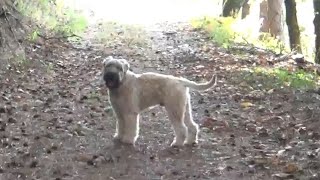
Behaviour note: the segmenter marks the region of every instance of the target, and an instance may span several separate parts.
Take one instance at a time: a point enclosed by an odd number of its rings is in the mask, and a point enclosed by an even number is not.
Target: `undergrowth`
[[[270,50],[276,53],[288,53],[290,50],[289,44],[280,41],[280,40],[273,37],[268,33],[259,32],[260,25],[258,19],[242,19],[230,17],[204,17],[191,20],[191,25],[195,28],[200,29],[204,29],[217,44],[225,48],[233,46],[237,43],[243,44],[250,45],[264,49]],[[305,28],[302,26],[300,27],[301,35],[301,44],[302,52],[308,60],[313,61],[315,56],[313,50],[312,45],[313,41],[312,38],[308,32],[304,32]],[[287,35],[285,29],[284,34]]]
[[[210,36],[214,42],[223,47],[227,48],[234,45],[236,43],[242,43],[274,51],[274,52],[279,53],[283,52],[288,50],[283,43],[266,33],[259,33],[257,27],[251,22],[244,20],[239,20],[235,18],[231,17],[205,17],[191,20],[191,25],[195,28],[199,29],[203,29],[210,34]],[[249,27],[249,23],[251,23]]]
[[[203,29],[207,31],[210,35],[213,40],[219,45],[224,46],[222,47],[228,48],[230,44],[234,41],[234,39],[237,35],[237,33],[233,30],[231,25],[233,24],[234,20],[234,19],[230,17],[224,18],[216,18],[204,17],[200,19],[195,19],[191,21],[191,24],[196,28]]]
[[[291,70],[283,68],[274,68],[254,67],[256,68],[247,69],[242,72],[242,77],[249,85],[255,89],[261,89],[259,88],[268,89],[281,89],[287,87],[304,90],[311,89],[318,87],[320,78],[317,74],[304,71],[300,69],[298,70]]]
[[[263,33],[259,32],[260,25],[254,23],[252,19],[247,19],[241,20],[230,17],[205,17],[203,18],[191,20],[191,25],[195,28],[205,30],[210,36],[214,42],[223,47],[228,48],[237,44],[244,44],[270,50],[276,53],[287,53],[290,51],[289,47],[279,40],[273,37],[268,33]],[[319,85],[319,76],[314,73],[306,72],[302,70],[293,70],[289,68],[271,68],[257,67],[248,69],[242,72],[241,76],[253,88],[276,89],[288,87],[296,89],[309,89],[314,88]],[[303,35],[301,40],[302,44],[302,48],[304,53],[310,48],[306,45],[311,39],[306,39]]]
[[[28,1],[22,0],[17,0],[16,5],[17,9],[25,16],[30,18],[32,22],[36,23],[37,27],[32,27],[32,30],[28,37],[29,40],[33,41],[37,39],[41,31],[45,29],[48,32],[64,37],[73,36],[71,35],[82,33],[86,29],[87,25],[87,19],[79,12],[73,9],[66,7],[63,0],[58,0],[54,1],[50,0],[32,0]]]

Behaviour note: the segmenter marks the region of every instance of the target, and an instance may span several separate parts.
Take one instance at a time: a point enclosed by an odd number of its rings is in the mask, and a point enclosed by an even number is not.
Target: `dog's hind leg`
[[[187,137],[185,143],[185,144],[190,145],[199,143],[198,142],[198,136],[199,128],[198,124],[197,124],[193,121],[192,112],[190,97],[190,95],[187,91],[187,102],[186,106],[185,117],[184,121],[187,127]]]
[[[182,96],[177,96],[174,101],[170,101],[170,103],[165,104],[165,106],[169,119],[170,120],[174,130],[175,136],[175,137],[172,143],[171,142],[171,146],[183,146],[184,141],[186,137],[187,128],[184,123],[184,115],[185,113],[186,99],[184,95]]]

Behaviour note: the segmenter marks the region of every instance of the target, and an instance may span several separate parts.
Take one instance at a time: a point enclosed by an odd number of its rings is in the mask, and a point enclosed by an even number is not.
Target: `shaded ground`
[[[33,61],[23,64],[30,69],[22,70],[17,66],[12,66],[8,72],[1,72],[0,87],[1,96],[0,107],[0,179],[138,179],[279,179],[319,179],[320,162],[319,157],[320,146],[319,121],[319,94],[292,90],[284,90],[261,89],[258,81],[249,82],[244,80],[238,70],[259,61],[262,56],[269,56],[253,51],[243,51],[240,56],[234,51],[227,51],[217,47],[202,33],[194,30],[183,24],[161,24],[147,30],[143,40],[147,42],[143,47],[133,44],[118,41],[110,43],[106,46],[97,43],[91,39],[92,47],[85,43],[72,46],[58,42],[49,42],[45,45],[35,45],[28,48],[28,55]],[[107,90],[97,85],[101,66],[101,59],[108,55],[126,58],[131,62],[133,71],[137,72],[152,71],[183,76],[196,81],[208,80],[213,72],[219,75],[218,86],[205,92],[191,92],[194,119],[202,125],[199,146],[192,148],[173,149],[168,147],[173,138],[173,133],[164,110],[160,107],[144,112],[141,118],[141,135],[138,140],[136,148],[114,145],[111,140],[115,127],[115,123],[107,99]],[[118,36],[124,33],[119,30]]]

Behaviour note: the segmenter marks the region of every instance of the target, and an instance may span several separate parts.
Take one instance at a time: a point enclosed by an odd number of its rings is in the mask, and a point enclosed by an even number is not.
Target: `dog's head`
[[[130,66],[128,62],[124,59],[116,59],[111,56],[109,56],[103,60],[103,79],[106,85],[109,89],[115,89],[119,87],[124,80],[126,75],[126,73],[129,69]]]

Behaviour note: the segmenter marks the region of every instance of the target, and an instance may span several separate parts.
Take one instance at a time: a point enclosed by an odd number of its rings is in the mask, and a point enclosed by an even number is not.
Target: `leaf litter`
[[[0,177],[6,179],[133,179],[293,179],[319,179],[320,166],[319,155],[320,148],[319,115],[319,94],[311,91],[300,91],[288,88],[280,89],[264,89],[243,79],[239,72],[241,68],[254,66],[254,64],[266,65],[273,57],[271,53],[258,51],[254,53],[244,50],[242,54],[248,53],[247,58],[239,58],[236,51],[220,48],[208,39],[207,35],[184,24],[158,24],[151,28],[147,28],[136,40],[130,39],[126,43],[126,37],[120,37],[127,29],[121,29],[121,33],[114,33],[115,38],[106,44],[94,40],[92,34],[96,29],[90,29],[88,39],[76,45],[54,41],[55,46],[49,46],[50,43],[27,47],[28,57],[31,61],[27,71],[14,66],[1,73],[0,85]],[[98,85],[102,58],[109,55],[129,59],[134,72],[152,71],[186,77],[191,80],[198,81],[208,80],[213,73],[217,74],[219,81],[217,86],[204,92],[191,91],[194,119],[201,127],[199,146],[179,149],[168,147],[174,135],[164,109],[159,107],[144,112],[141,117],[141,132],[135,148],[112,143],[111,139],[115,128],[115,121],[108,102],[106,88]],[[146,43],[129,43],[145,41]]]

